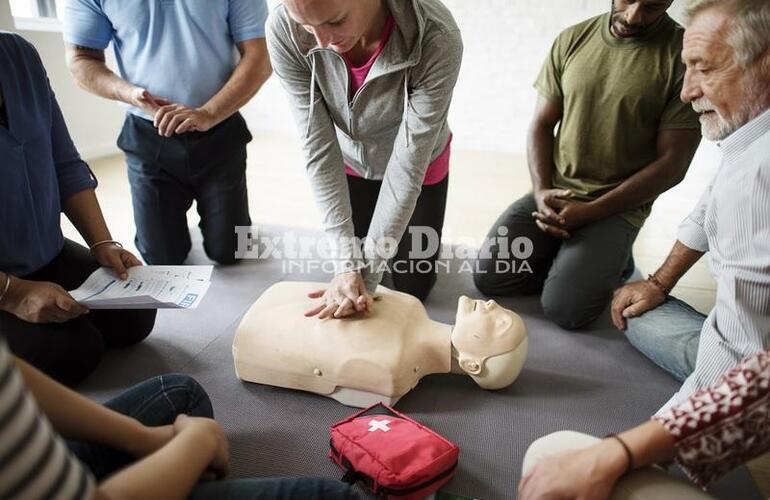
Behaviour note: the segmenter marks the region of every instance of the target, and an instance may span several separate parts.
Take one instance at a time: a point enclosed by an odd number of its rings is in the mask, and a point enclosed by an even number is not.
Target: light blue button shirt
[[[153,95],[192,107],[198,107],[204,104],[221,89],[230,77],[238,61],[237,43],[265,36],[265,26],[268,10],[265,0],[69,0],[64,11],[64,38],[67,43],[104,50],[112,41],[120,76],[131,83],[145,88]],[[136,108],[129,108],[129,112],[148,118],[142,111]]]
[[[725,372],[736,366],[744,357],[770,349],[770,109],[736,131],[719,144],[723,154],[723,161],[711,185],[705,192],[695,209],[680,225],[677,239],[690,249],[708,253],[710,268],[717,284],[716,304],[705,321],[702,329],[694,371],[684,382],[682,388],[658,413],[659,414],[684,401],[697,390],[712,384]]]

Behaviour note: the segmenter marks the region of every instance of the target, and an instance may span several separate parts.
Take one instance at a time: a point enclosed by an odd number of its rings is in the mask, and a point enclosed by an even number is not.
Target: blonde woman
[[[324,317],[343,317],[372,308],[371,296],[381,279],[389,258],[394,287],[424,300],[436,281],[435,267],[446,202],[451,135],[446,118],[463,56],[460,32],[447,8],[436,0],[285,0],[268,19],[267,38],[272,65],[288,94],[306,154],[306,167],[328,236],[337,244],[336,274],[326,290],[315,294],[322,302],[307,314]],[[393,256],[382,250],[386,242],[399,242]],[[417,229],[418,238],[404,237],[408,227]],[[353,237],[366,240],[362,254]]]

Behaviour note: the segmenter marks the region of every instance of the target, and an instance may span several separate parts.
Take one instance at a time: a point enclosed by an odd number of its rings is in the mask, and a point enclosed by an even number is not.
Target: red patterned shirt
[[[770,449],[770,350],[745,358],[740,365],[721,376],[716,383],[693,394],[688,400],[653,418],[664,426],[667,431],[676,438],[676,460],[693,482],[703,488],[733,468]]]

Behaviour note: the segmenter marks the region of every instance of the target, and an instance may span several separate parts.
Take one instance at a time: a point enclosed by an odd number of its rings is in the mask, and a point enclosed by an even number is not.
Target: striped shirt
[[[92,498],[94,491],[94,480],[84,466],[73,457],[63,440],[53,431],[49,422],[41,413],[35,401],[28,392],[4,342],[0,339],[0,498],[26,500],[48,499],[75,500]]]
[[[680,390],[658,413],[684,401],[697,390],[713,384],[724,372],[736,366],[744,357],[770,349],[770,109],[742,127],[720,143],[723,159],[714,179],[694,210],[679,226],[678,240],[690,249],[708,253],[711,272],[717,284],[716,304],[706,319],[702,328],[694,372],[684,381]]]

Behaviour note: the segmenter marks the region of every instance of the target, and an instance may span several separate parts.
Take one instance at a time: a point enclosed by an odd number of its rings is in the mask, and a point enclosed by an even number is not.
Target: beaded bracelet
[[[649,274],[646,280],[664,293],[664,295],[668,296],[670,294],[671,290],[663,285],[657,278],[654,274]]]

